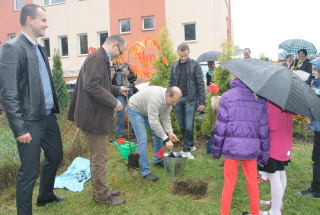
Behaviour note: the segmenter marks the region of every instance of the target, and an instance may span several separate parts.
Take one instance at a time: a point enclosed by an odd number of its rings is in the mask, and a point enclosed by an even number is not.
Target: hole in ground
[[[192,197],[197,200],[202,198],[206,195],[208,187],[208,183],[204,181],[199,179],[195,179],[191,180],[192,179],[186,179],[188,180],[184,181],[179,180],[174,182],[174,185],[172,190],[172,194],[177,195],[183,196],[184,195],[188,195]]]

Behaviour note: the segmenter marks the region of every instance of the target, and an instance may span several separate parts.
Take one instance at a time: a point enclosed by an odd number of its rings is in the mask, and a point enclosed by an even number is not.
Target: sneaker
[[[250,215],[250,213],[246,212],[242,212],[241,215]]]
[[[260,200],[260,205],[270,207],[272,206],[272,201],[262,200]],[[281,210],[284,210],[284,207],[282,202],[281,206]]]
[[[308,197],[315,198],[320,198],[320,194],[312,191],[310,187],[309,189],[301,191],[300,194],[301,194]]]
[[[157,181],[159,178],[151,173],[148,174],[142,177],[145,179],[151,181]]]
[[[196,150],[196,147],[194,146],[190,148],[190,152],[192,152]]]
[[[183,152],[182,155],[182,157],[184,157],[188,159],[195,159],[195,157],[190,153],[192,152]]]

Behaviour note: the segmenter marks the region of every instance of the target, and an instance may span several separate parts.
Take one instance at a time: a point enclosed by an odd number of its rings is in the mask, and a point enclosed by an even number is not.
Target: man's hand
[[[197,108],[198,111],[203,111],[205,109],[205,105],[199,105]]]
[[[170,140],[165,143],[167,150],[168,148],[171,152],[173,149],[174,145],[171,140]]]
[[[178,142],[179,140],[176,136],[172,131],[169,131],[168,134],[169,139],[173,142]]]
[[[32,138],[29,132],[25,134],[16,138],[17,141],[21,143],[28,144],[31,142]]]
[[[118,111],[122,110],[123,106],[122,104],[118,99],[117,101],[117,105],[114,110],[117,111]]]
[[[122,95],[125,96],[128,94],[128,90],[130,89],[124,86],[121,86],[122,91],[121,92]]]

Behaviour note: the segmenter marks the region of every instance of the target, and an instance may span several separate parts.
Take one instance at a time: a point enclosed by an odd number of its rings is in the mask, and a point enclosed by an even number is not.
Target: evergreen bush
[[[70,102],[70,96],[67,90],[66,84],[63,78],[63,72],[61,59],[60,54],[58,49],[54,49],[54,54],[52,58],[53,63],[52,72],[52,76],[55,89],[59,104],[60,109],[63,110],[69,108]]]

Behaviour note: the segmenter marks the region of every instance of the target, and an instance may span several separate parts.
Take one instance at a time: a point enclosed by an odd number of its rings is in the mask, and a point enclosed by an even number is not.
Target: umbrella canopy
[[[307,81],[309,79],[310,75],[309,73],[302,70],[295,70],[292,72],[296,74],[296,75],[302,79],[302,81]]]
[[[309,55],[313,55],[317,54],[317,50],[315,46],[312,43],[305,40],[299,39],[288,39],[290,40],[286,40],[279,44],[279,49],[282,49],[290,53],[296,53],[301,49],[306,49],[308,54]]]
[[[239,78],[243,82],[254,92],[263,97],[275,103],[284,109],[292,112],[301,114],[312,119],[320,119],[320,100],[311,88],[294,73],[288,68],[269,62],[251,58],[247,59],[241,59],[226,61],[219,64],[224,67]]]
[[[283,52],[279,53],[278,58],[279,61],[284,61],[285,60],[287,55],[291,54],[293,57],[293,58],[297,57],[297,54],[295,53],[289,53],[286,51],[281,51]]]
[[[211,51],[204,53],[200,55],[197,59],[198,62],[216,61],[217,61],[218,57],[222,54],[223,54],[222,52],[214,51]]]

